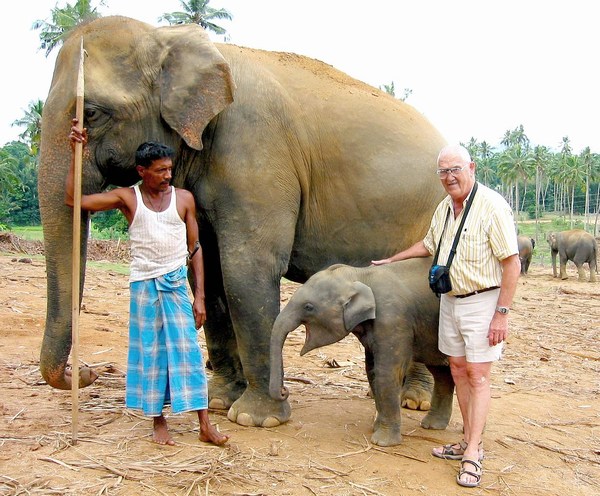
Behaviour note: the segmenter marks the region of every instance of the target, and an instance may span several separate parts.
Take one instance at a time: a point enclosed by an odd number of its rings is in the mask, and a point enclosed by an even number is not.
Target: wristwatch
[[[502,314],[507,314],[509,313],[509,309],[508,307],[500,306],[496,306],[496,311]]]

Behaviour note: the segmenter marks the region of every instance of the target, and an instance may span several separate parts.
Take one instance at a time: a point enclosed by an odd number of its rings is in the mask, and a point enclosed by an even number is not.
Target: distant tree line
[[[514,211],[517,223],[526,218],[538,221],[545,214],[554,213],[573,223],[576,216],[583,216],[585,229],[596,234],[598,230],[598,214],[600,210],[600,155],[591,152],[589,146],[577,155],[573,153],[569,138],[565,136],[558,151],[543,145],[532,146],[521,124],[513,130],[507,130],[496,147],[472,137],[464,144],[477,164],[477,177],[479,181],[498,191],[508,200]],[[0,148],[0,228],[13,226],[36,225],[40,223],[37,187],[38,160],[41,132],[43,102],[39,100],[31,103],[24,116],[12,124],[25,129],[18,139]],[[62,44],[65,34],[78,24],[102,16],[89,0],[77,0],[74,5],[67,3],[65,7],[52,9],[50,20],[37,20],[32,27],[40,30],[40,48],[46,51],[46,55]],[[225,9],[214,9],[209,6],[210,0],[181,0],[182,11],[163,14],[158,20],[174,24],[195,23],[220,35],[226,36],[225,29],[214,23],[215,19],[232,19],[232,15]],[[93,224],[97,230],[113,236],[126,232],[127,224],[118,212],[102,212],[93,216]],[[387,85],[382,85],[381,89],[395,97],[394,81]],[[404,101],[413,91],[405,87],[399,99]]]

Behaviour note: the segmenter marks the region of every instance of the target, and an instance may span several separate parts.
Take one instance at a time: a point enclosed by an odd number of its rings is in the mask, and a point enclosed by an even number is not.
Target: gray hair
[[[460,145],[447,145],[440,151],[437,160],[438,165],[440,160],[448,156],[460,158],[463,162],[467,163],[471,163],[472,161],[471,157],[468,151],[464,146]]]

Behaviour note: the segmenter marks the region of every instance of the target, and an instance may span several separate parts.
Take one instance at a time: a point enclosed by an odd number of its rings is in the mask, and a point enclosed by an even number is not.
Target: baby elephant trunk
[[[270,385],[269,390],[272,400],[283,401],[289,397],[289,390],[283,385],[284,375],[282,351],[287,335],[301,324],[300,320],[293,315],[293,313],[286,308],[279,314],[274,324],[271,337],[270,350]]]

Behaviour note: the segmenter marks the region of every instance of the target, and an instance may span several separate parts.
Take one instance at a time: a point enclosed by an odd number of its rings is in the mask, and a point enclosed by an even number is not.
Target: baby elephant
[[[527,236],[519,235],[517,239],[518,241],[519,257],[521,264],[521,274],[527,274],[533,255],[533,251],[535,247],[535,240]]]
[[[401,443],[400,392],[406,373],[413,361],[425,364],[433,376],[434,384],[430,410],[420,424],[426,429],[446,429],[451,415],[454,386],[447,359],[438,349],[438,327],[439,301],[429,288],[427,276],[431,258],[409,260],[385,265],[360,268],[343,265],[334,265],[313,275],[293,296],[276,319],[271,338],[271,367],[270,394],[273,399],[282,401],[288,398],[288,390],[283,385],[283,369],[282,350],[287,334],[303,323],[306,329],[305,343],[301,355],[311,350],[339,341],[352,332],[364,346],[367,377],[374,397],[377,411],[371,442],[380,446],[391,446]]]

